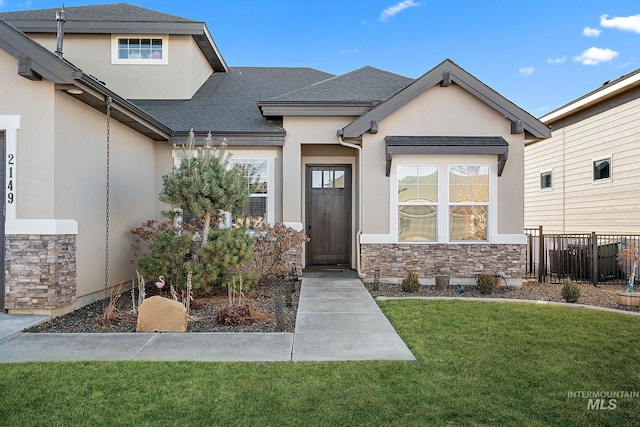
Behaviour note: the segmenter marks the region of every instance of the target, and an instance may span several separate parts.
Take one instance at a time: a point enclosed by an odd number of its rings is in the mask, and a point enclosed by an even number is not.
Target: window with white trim
[[[397,175],[398,211],[398,235],[400,241],[437,241],[438,182],[438,166],[408,165],[399,165]]]
[[[112,64],[156,64],[161,65],[168,64],[168,36],[135,35],[121,36],[112,35]]]
[[[598,159],[593,161],[593,182],[600,181],[606,181],[611,180],[611,156],[606,158]]]
[[[437,160],[432,164],[416,164],[399,162],[394,170],[395,188],[396,194],[392,197],[397,205],[391,216],[397,220],[397,240],[403,242],[480,242],[489,240],[490,231],[497,225],[489,220],[495,209],[491,204],[492,186],[497,185],[495,171],[488,164],[464,163],[458,164],[444,160]]]
[[[551,170],[546,172],[542,172],[540,175],[540,189],[543,190],[551,190],[552,188],[552,174]]]
[[[449,166],[449,237],[450,241],[465,241],[469,240],[482,241],[487,241],[487,223],[489,199],[489,168],[485,166],[466,166]]]
[[[232,158],[230,161],[230,166],[238,165],[242,170],[247,182],[247,191],[248,199],[246,203],[236,209],[236,213],[232,215],[231,221],[233,224],[242,225],[252,229],[264,224],[268,224],[270,220],[268,216],[269,208],[269,164],[268,159],[252,159]]]

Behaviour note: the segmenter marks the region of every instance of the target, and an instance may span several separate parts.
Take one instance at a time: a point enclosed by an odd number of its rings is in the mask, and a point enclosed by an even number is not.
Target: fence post
[[[538,283],[542,283],[544,278],[546,269],[545,262],[544,249],[544,245],[543,226],[539,226],[538,237],[539,235],[539,241],[538,248],[539,246],[538,261]]]
[[[591,246],[592,258],[592,284],[597,287],[598,279],[598,245],[596,232],[592,232],[591,237],[591,242],[592,248]]]

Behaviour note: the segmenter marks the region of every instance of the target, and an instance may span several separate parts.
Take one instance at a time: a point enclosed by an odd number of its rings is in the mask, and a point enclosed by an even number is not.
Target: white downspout
[[[340,145],[357,150],[358,152],[358,209],[357,228],[358,228],[356,236],[356,272],[360,278],[364,278],[364,275],[361,271],[360,241],[362,230],[363,195],[362,197],[363,189],[363,155],[362,148],[360,145],[348,143],[343,141],[342,137],[338,132],[338,140]]]

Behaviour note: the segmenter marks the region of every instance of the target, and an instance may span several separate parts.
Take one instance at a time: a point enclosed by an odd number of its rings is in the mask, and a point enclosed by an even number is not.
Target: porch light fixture
[[[66,92],[72,95],[80,95],[84,93],[84,91],[80,89],[76,88],[72,89],[67,89]]]

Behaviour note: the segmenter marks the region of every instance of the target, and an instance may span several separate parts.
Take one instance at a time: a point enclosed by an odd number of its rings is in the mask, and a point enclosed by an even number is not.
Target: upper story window
[[[118,36],[112,35],[112,64],[168,64],[168,36],[162,36],[136,35]]]
[[[598,159],[593,161],[593,182],[600,181],[606,181],[611,180],[611,157],[606,157],[608,158]]]
[[[552,172],[548,171],[549,172],[542,172],[540,175],[540,189],[543,190],[548,190],[552,189]]]

